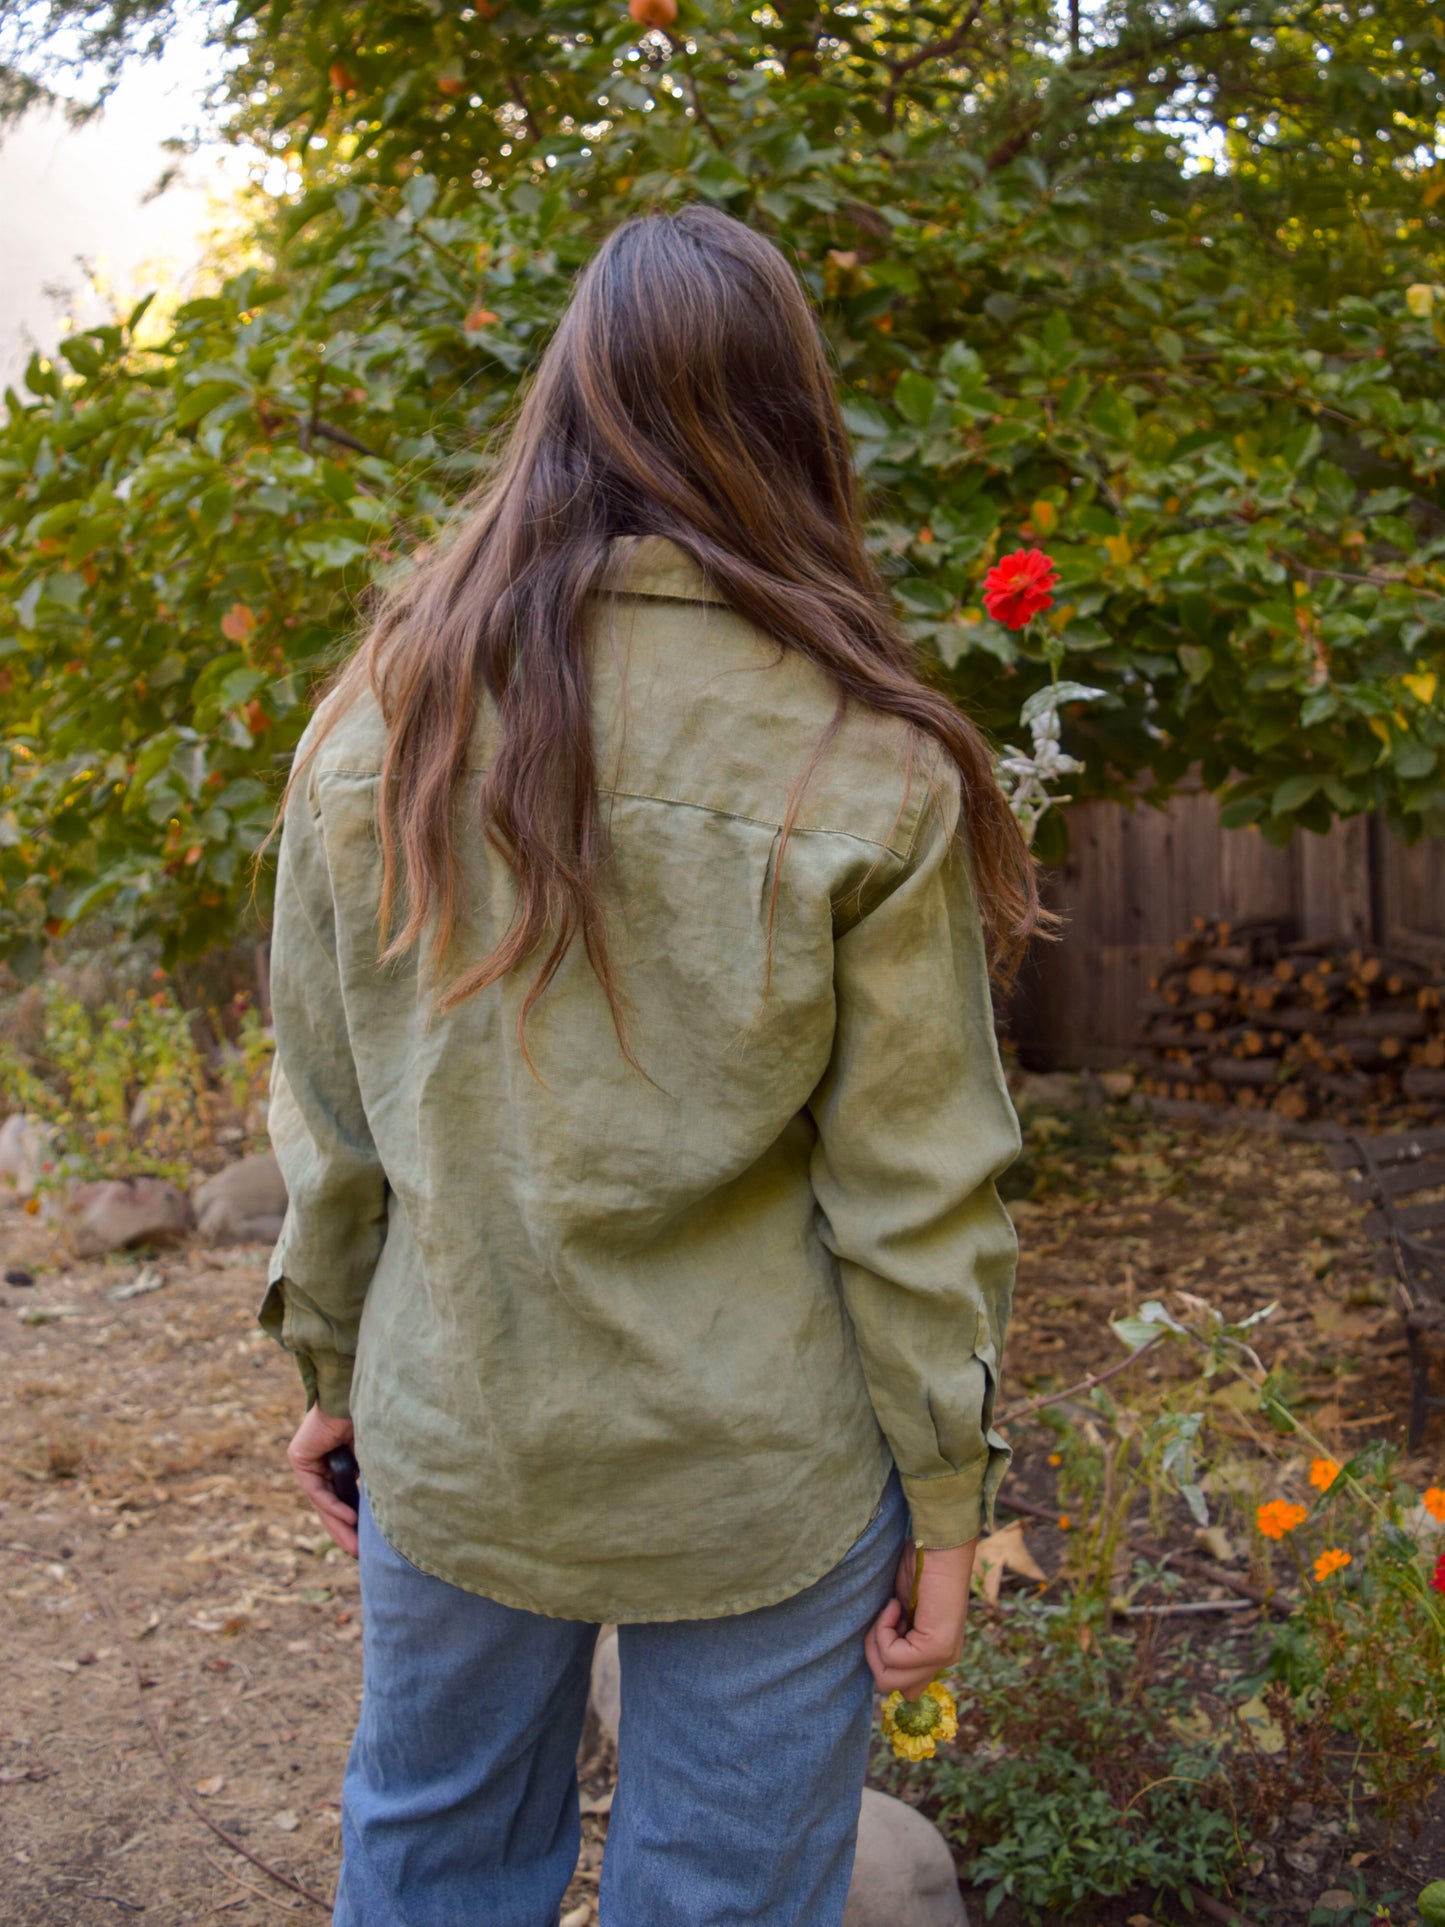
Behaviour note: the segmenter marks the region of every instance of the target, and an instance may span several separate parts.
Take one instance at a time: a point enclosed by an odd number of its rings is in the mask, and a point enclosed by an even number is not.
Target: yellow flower
[[[1257,1528],[1264,1537],[1278,1540],[1297,1528],[1307,1517],[1307,1507],[1280,1500],[1274,1500],[1258,1507],[1256,1517]]]
[[[1333,1573],[1342,1569],[1352,1563],[1352,1555],[1347,1551],[1337,1548],[1325,1549],[1314,1563],[1313,1570],[1316,1581],[1323,1582]]]
[[[891,1743],[896,1757],[917,1761],[932,1757],[939,1741],[949,1742],[956,1736],[958,1725],[956,1704],[942,1679],[936,1679],[917,1699],[907,1699],[897,1690],[884,1699],[881,1714],[882,1730]]]
[[[1312,1461],[1309,1477],[1311,1485],[1323,1493],[1329,1490],[1342,1469],[1338,1462],[1327,1458],[1317,1458]]]
[[[1422,1502],[1427,1510],[1437,1522],[1445,1523],[1445,1490],[1438,1486],[1432,1486],[1426,1490],[1422,1497]]]

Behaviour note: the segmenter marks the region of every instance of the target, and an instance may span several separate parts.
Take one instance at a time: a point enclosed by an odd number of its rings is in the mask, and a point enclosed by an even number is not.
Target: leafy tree
[[[356,596],[416,543],[437,540],[597,235],[628,212],[700,194],[775,234],[817,296],[845,383],[879,553],[932,671],[1001,736],[1056,668],[1109,693],[1065,724],[1085,793],[1162,795],[1196,763],[1234,821],[1276,837],[1380,806],[1404,835],[1445,831],[1445,552],[1441,106],[1445,39],[1426,5],[1134,4],[1094,9],[786,5],[734,14],[706,0],[665,31],[639,33],[619,4],[460,8],[274,3],[215,18],[232,53],[230,125],[286,158],[298,178],[272,223],[273,263],[182,309],[160,346],[141,346],[135,316],[34,361],[0,431],[0,916],[0,939],[18,958],[101,903],[186,950],[229,934],[313,678],[349,628]],[[1008,634],[981,614],[978,581],[997,554],[1030,541],[1048,546],[1063,574],[1051,644]],[[58,0],[50,12],[103,52],[164,25],[163,8]],[[11,92],[47,78],[23,45]]]

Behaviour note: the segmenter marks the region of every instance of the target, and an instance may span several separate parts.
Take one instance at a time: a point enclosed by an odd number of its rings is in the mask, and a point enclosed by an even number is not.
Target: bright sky
[[[33,346],[48,350],[73,327],[108,318],[114,303],[91,289],[91,271],[120,304],[154,287],[183,285],[199,260],[202,234],[214,224],[215,206],[241,178],[241,159],[209,146],[183,162],[185,180],[153,202],[144,198],[170,159],[159,143],[168,136],[184,135],[195,125],[212,67],[195,36],[177,34],[160,60],[135,67],[123,81],[102,118],[77,131],[57,112],[34,111],[0,142],[0,384],[17,383]]]

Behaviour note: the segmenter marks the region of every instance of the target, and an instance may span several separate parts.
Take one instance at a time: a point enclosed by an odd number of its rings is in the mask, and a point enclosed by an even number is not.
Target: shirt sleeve
[[[830,1065],[810,1104],[818,1134],[811,1169],[824,1240],[834,1252],[873,1407],[901,1474],[917,1538],[926,1548],[965,1544],[993,1525],[993,1503],[1011,1452],[990,1424],[1016,1268],[1017,1243],[994,1181],[1019,1153],[1019,1128],[1002,1072],[994,1031],[982,934],[959,817],[959,791],[950,771],[923,810],[911,851],[889,893],[835,940],[836,1029]]]
[[[363,1302],[385,1238],[388,1189],[363,1106],[347,1026],[338,963],[331,883],[321,826],[314,811],[310,783],[300,784],[288,804],[281,839],[271,946],[271,987],[275,1040],[268,1128],[288,1194],[286,1216],[269,1264],[267,1289],[259,1316],[260,1326],[297,1357],[309,1404],[319,1403],[328,1416],[348,1417],[350,1388]]]

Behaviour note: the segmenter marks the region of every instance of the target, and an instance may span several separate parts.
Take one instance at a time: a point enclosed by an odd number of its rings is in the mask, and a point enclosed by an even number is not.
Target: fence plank
[[[1445,839],[1406,848],[1390,834],[1372,836],[1365,818],[1338,823],[1327,835],[1298,834],[1283,850],[1267,844],[1254,829],[1223,831],[1214,799],[1195,786],[1176,796],[1167,810],[1092,801],[1070,810],[1071,855],[1049,880],[1049,899],[1066,917],[1063,941],[1035,947],[1011,1012],[1010,1027],[1024,1061],[1033,1066],[1111,1066],[1129,1059],[1148,978],[1194,918],[1277,919],[1287,937],[1329,937],[1437,954],[1445,962]]]

